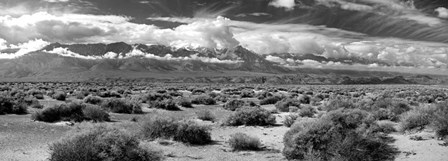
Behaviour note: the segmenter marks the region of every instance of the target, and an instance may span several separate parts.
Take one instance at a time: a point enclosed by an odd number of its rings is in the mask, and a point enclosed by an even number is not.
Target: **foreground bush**
[[[227,110],[234,111],[244,106],[245,104],[246,103],[242,100],[232,99],[234,100],[230,100],[226,102],[223,106],[223,108]]]
[[[248,126],[263,126],[274,125],[276,120],[275,121],[275,116],[271,115],[273,114],[267,110],[257,107],[245,107],[238,109],[235,113],[229,116],[225,122],[226,125],[233,126],[247,125]]]
[[[364,111],[360,110],[337,110],[329,113],[317,120],[301,121],[296,122],[289,131],[285,134],[284,139],[285,149],[284,147],[283,153],[286,158],[290,160],[308,160],[311,158],[318,160],[346,160],[350,161],[365,160],[373,161],[392,160],[397,152],[396,149],[379,139],[373,134],[368,132],[369,127],[375,125],[371,115]]]
[[[419,130],[423,129],[426,126],[430,124],[437,109],[435,107],[431,106],[422,106],[424,107],[419,107],[415,109],[402,114],[400,120],[401,120],[400,125],[401,130],[404,131],[416,129]]]
[[[110,111],[116,113],[135,114],[139,114],[143,113],[141,106],[137,102],[133,102],[129,100],[126,99],[112,98],[104,101],[103,102],[101,105],[102,108]]]
[[[121,130],[114,128],[110,128],[102,126],[96,127],[77,134],[50,145],[50,161],[101,161],[99,160],[108,161],[134,161],[138,160],[145,161],[157,161],[162,160],[162,156],[159,152],[140,146],[139,140],[135,137]]]
[[[241,133],[237,133],[230,136],[232,137],[228,140],[229,145],[231,146],[233,150],[237,151],[244,150],[260,150],[261,148],[261,143],[259,139],[254,137],[248,136],[247,134]]]
[[[436,105],[436,110],[437,110],[434,114],[433,121],[433,125],[435,130],[438,137],[444,137],[448,135],[448,101],[446,101]]]
[[[141,131],[142,137],[149,139],[154,139],[158,138],[171,139],[182,142],[197,145],[202,145],[207,144],[211,142],[211,138],[210,129],[206,127],[199,125],[194,122],[188,121],[190,122],[184,122],[178,121],[168,117],[156,117],[152,118],[143,124]]]

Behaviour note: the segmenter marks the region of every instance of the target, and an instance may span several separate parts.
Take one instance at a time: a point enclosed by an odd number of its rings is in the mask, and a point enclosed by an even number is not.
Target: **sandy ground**
[[[183,161],[200,160],[250,161],[254,160],[261,161],[269,161],[286,160],[281,153],[283,146],[282,142],[284,133],[289,129],[281,125],[284,117],[288,113],[276,114],[278,126],[266,127],[251,127],[245,126],[233,127],[221,126],[222,121],[232,112],[222,109],[220,104],[214,106],[196,106],[192,109],[188,109],[182,108],[182,111],[174,111],[154,110],[146,108],[143,110],[149,113],[145,115],[134,115],[112,114],[111,117],[114,122],[106,123],[115,126],[119,126],[124,128],[133,133],[138,131],[139,124],[147,118],[156,115],[167,115],[175,117],[195,120],[212,128],[211,132],[214,143],[210,145],[202,146],[191,146],[176,142],[164,140],[159,140],[143,143],[163,152],[167,160],[179,160]],[[80,125],[70,126],[62,124],[53,124],[31,121],[30,114],[26,115],[0,115],[0,161],[42,161],[48,159],[48,145],[62,138],[69,133],[71,129],[78,127]],[[401,151],[396,160],[401,161],[444,161],[448,160],[448,147],[440,145],[444,141],[439,141],[434,137],[434,133],[430,131],[424,131],[419,133],[409,134],[393,133],[390,136],[397,140],[393,144]],[[226,142],[231,135],[238,132],[242,132],[260,138],[264,147],[262,151],[253,151],[233,152]],[[196,119],[195,112],[204,109],[210,109],[217,118],[216,122],[201,121]],[[421,136],[422,140],[412,140],[411,137],[416,135]],[[140,120],[137,123],[129,121],[133,118]],[[47,101],[46,104],[56,104],[61,102],[55,102]],[[271,105],[262,107],[268,109],[275,108]]]

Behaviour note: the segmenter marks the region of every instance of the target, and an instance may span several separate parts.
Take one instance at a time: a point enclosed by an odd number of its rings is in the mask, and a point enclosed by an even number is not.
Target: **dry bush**
[[[371,116],[367,112],[360,110],[336,110],[329,113],[317,120],[301,121],[297,121],[285,135],[284,140],[285,147],[283,151],[284,156],[290,160],[302,160],[312,158],[317,158],[320,160],[365,160],[377,161],[384,160],[392,160],[397,152],[396,149],[372,135],[367,134],[369,128],[374,123]]]
[[[290,108],[290,106],[292,106],[300,108],[300,102],[296,100],[290,99],[284,99],[280,101],[279,101],[276,103],[275,104],[276,109],[280,112],[289,112]]]
[[[233,99],[228,101],[223,105],[223,108],[227,110],[234,111],[244,106],[245,104],[245,102],[243,100]]]
[[[199,125],[194,122],[190,121],[186,122],[182,121],[179,121],[169,117],[156,117],[152,118],[144,123],[141,129],[141,133],[144,138],[151,139],[163,138],[166,139],[172,139],[176,141],[197,145],[202,145],[207,144],[211,142],[211,138],[210,129],[204,126]]]
[[[193,107],[191,102],[192,101],[186,98],[183,97],[177,100],[177,104],[178,104],[183,107],[188,108],[193,108]]]
[[[299,118],[299,115],[297,114],[291,114],[286,116],[284,121],[283,124],[283,125],[287,127],[291,127],[291,125],[293,125],[295,121]]]
[[[241,133],[236,133],[232,135],[228,141],[229,145],[231,146],[234,151],[249,150],[260,150],[261,148],[261,143],[259,139],[254,137],[248,136],[247,134]]]
[[[197,111],[196,114],[198,119],[206,121],[215,121],[216,118],[210,110],[199,110],[201,111]]]
[[[124,131],[116,128],[111,128],[103,126],[98,126],[93,128],[83,131],[64,139],[50,145],[50,161],[96,161],[100,160],[121,161],[133,161],[137,160],[144,161],[157,161],[162,160],[162,156],[160,152],[141,146],[139,141],[135,136],[131,135]]]
[[[271,97],[267,97],[263,99],[260,101],[260,105],[276,104],[278,101],[282,100],[282,98],[278,96],[269,96]]]
[[[400,130],[403,131],[411,130],[415,129],[420,130],[427,126],[427,125],[431,124],[432,118],[437,109],[433,106],[429,105],[425,106],[418,107],[410,111],[403,113],[400,118]]]
[[[276,121],[274,115],[273,117],[272,113],[264,109],[257,107],[244,107],[239,109],[233,114],[228,117],[225,122],[225,125],[232,126],[238,126],[242,125],[253,126],[265,126],[274,125]]]
[[[99,105],[103,102],[103,98],[96,96],[89,96],[85,97],[83,101],[86,103],[87,103],[95,105]]]
[[[158,101],[154,101],[150,102],[150,108],[154,108],[167,110],[172,111],[179,111],[180,109],[175,102],[171,99],[164,99],[166,100]]]
[[[140,104],[136,102],[126,99],[114,98],[110,98],[112,99],[107,99],[102,102],[101,105],[102,108],[115,113],[136,114],[142,114],[143,112]]]
[[[191,101],[193,104],[197,104],[210,105],[215,105],[216,103],[215,99],[214,99],[211,97],[207,95],[202,95],[200,96],[199,96],[195,98]]]
[[[59,91],[55,92],[52,96],[52,98],[60,101],[65,101],[67,96],[66,93],[65,93],[61,91]]]

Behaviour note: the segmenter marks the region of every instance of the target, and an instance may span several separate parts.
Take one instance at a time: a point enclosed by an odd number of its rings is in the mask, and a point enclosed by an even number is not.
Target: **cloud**
[[[21,16],[16,18],[8,16],[0,16],[0,23],[0,38],[4,39],[9,43],[19,43],[34,39],[42,39],[51,42],[74,43],[116,42],[121,41],[129,43],[159,44],[181,48],[182,47],[190,47],[195,48],[199,47],[216,48],[232,48],[238,45],[238,41],[233,38],[233,34],[228,23],[229,20],[223,17],[219,17],[215,19],[206,19],[179,26],[173,29],[162,29],[153,25],[138,24],[130,22],[131,18],[122,16],[104,15],[72,14],[53,15],[45,12],[40,12],[34,14]]]
[[[10,45],[9,48],[12,49],[20,49],[16,52],[11,54],[9,53],[0,53],[0,59],[11,59],[19,57],[27,54],[31,52],[39,50],[51,43],[44,41],[41,39],[35,39],[37,40],[32,40],[28,42],[19,44],[17,45]]]
[[[8,48],[6,40],[0,38],[0,50],[7,49]]]
[[[272,6],[280,8],[284,8],[288,10],[293,10],[295,6],[295,0],[274,0],[270,2],[269,5]]]
[[[439,8],[435,9],[436,13],[437,11],[438,17],[448,19],[448,9],[443,7],[437,7]]]
[[[43,0],[43,1],[51,3],[58,3],[65,2],[69,2],[69,0]]]
[[[241,63],[240,62],[242,61],[226,60],[222,60],[215,58],[201,57],[196,54],[197,55],[193,55],[182,57],[174,57],[170,54],[168,54],[162,57],[150,53],[146,53],[140,50],[136,49],[134,49],[128,53],[126,53],[124,57],[118,54],[113,52],[109,52],[102,56],[85,56],[71,51],[66,48],[56,48],[50,51],[43,51],[52,54],[56,54],[67,57],[71,57],[83,59],[97,60],[98,59],[125,59],[133,57],[144,57],[144,58],[160,60],[165,61],[191,61],[191,60],[204,62],[205,63],[229,64]]]

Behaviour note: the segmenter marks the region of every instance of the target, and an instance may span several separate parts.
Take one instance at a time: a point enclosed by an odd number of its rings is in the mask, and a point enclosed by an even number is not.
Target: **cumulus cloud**
[[[293,10],[295,6],[295,0],[274,0],[270,2],[269,5],[280,8],[284,8],[288,10]]]
[[[18,49],[18,51],[14,53],[0,53],[0,59],[11,59],[19,57],[29,53],[35,51],[39,50],[51,43],[44,41],[41,39],[35,39],[37,40],[32,40],[28,42],[19,44],[17,45],[10,45],[9,48],[14,49]]]
[[[443,7],[440,7],[434,10],[438,13],[438,17],[448,19],[448,9]]]
[[[199,47],[216,48],[232,48],[238,45],[238,41],[234,39],[230,28],[228,24],[229,20],[223,17],[219,17],[216,19],[205,19],[188,24],[179,26],[173,29],[161,29],[153,25],[138,24],[130,22],[131,18],[120,16],[94,15],[76,14],[65,14],[57,16],[44,12],[40,12],[34,14],[21,16],[16,18],[8,16],[0,16],[0,23],[0,38],[4,39],[9,43],[16,43],[25,42],[32,39],[41,39],[52,42],[75,43],[102,42],[114,42],[123,41],[129,43],[160,44],[177,47],[191,47],[195,48]]]
[[[146,53],[140,50],[136,49],[134,49],[128,53],[127,53],[123,56],[113,52],[109,52],[102,56],[85,56],[71,51],[66,48],[56,48],[50,51],[43,51],[45,52],[59,55],[67,57],[71,57],[83,59],[88,59],[92,60],[97,59],[125,59],[138,56],[140,57],[144,57],[149,59],[153,59],[167,61],[192,61],[190,60],[200,61],[206,63],[210,63],[231,64],[239,63],[242,61],[226,60],[222,60],[215,58],[201,57],[196,54],[197,55],[193,55],[182,57],[174,57],[170,54],[168,54],[162,57],[150,53]]]

